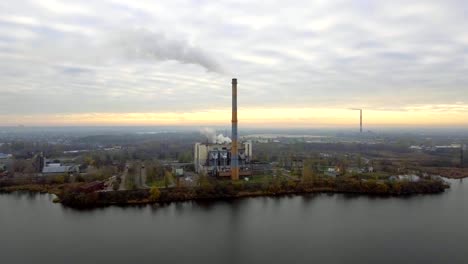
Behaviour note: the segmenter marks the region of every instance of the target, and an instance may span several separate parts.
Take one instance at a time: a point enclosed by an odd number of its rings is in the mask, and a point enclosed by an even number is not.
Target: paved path
[[[124,190],[126,189],[125,182],[126,178],[128,174],[128,172],[129,164],[126,164],[125,167],[124,171],[121,177],[121,181],[120,185],[119,190]]]
[[[140,186],[142,188],[151,188],[146,184],[147,180],[147,172],[146,167],[142,167],[141,169],[140,178],[141,181],[139,182],[141,183]]]

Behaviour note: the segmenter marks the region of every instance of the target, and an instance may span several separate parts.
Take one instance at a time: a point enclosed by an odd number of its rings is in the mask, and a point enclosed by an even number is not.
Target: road
[[[124,171],[121,176],[121,181],[120,185],[119,190],[126,190],[125,181],[128,174],[128,172],[129,164],[126,164],[125,167]]]
[[[145,188],[151,188],[146,184],[147,176],[147,171],[145,166],[142,166],[141,168],[140,175],[139,179],[140,179],[139,187],[144,189]]]

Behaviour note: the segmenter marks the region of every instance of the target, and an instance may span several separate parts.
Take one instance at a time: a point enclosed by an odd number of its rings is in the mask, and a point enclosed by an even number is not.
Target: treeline
[[[193,150],[194,142],[204,141],[204,139],[199,133],[161,133],[159,134],[148,134],[140,135],[136,134],[118,135],[100,135],[77,138],[70,137],[70,139],[62,143],[49,143],[43,140],[13,140],[5,143],[0,146],[0,152],[13,154],[14,158],[20,160],[32,159],[36,154],[42,152],[46,158],[65,157],[71,158],[92,156],[97,157],[96,162],[98,167],[101,163],[109,166],[109,161],[118,162],[116,161],[124,162],[130,160],[145,160],[158,159],[163,160],[168,159],[177,160],[181,162],[193,162]],[[72,150],[81,150],[86,152],[76,153],[63,153]],[[104,149],[109,148],[119,146],[122,148],[109,151]]]
[[[153,188],[144,190],[123,191],[90,193],[85,193],[69,189],[65,190],[60,197],[63,204],[74,207],[87,207],[100,206],[112,204],[126,204],[181,201],[204,199],[225,199],[250,196],[271,196],[291,194],[322,192],[348,193],[382,195],[404,195],[428,193],[439,193],[444,191],[448,186],[444,181],[440,180],[424,179],[417,182],[401,181],[363,180],[358,180],[350,177],[341,179],[327,178],[295,180],[288,179],[284,177],[275,177],[268,181],[262,183],[256,182],[251,183],[242,181],[237,182],[225,181],[221,181],[205,177],[201,177],[196,187]]]
[[[117,145],[121,146],[122,150],[117,152],[126,160],[143,160],[158,159],[162,160],[167,159],[174,159],[183,162],[191,162],[193,159],[193,148],[194,142],[201,141],[204,139],[197,133],[161,133],[157,134],[144,134],[140,135],[136,134],[120,135],[105,135],[89,136],[75,140],[73,143],[79,145],[84,144],[88,146],[88,148],[94,149],[97,147],[109,147]]]
[[[359,153],[362,155],[371,156],[378,155],[383,152],[399,153],[399,154],[412,152],[405,146],[382,144],[372,144],[350,143],[307,143],[302,142],[298,143],[293,143],[287,144],[279,143],[261,144],[263,143],[254,144],[253,148],[255,151],[255,158],[261,161],[268,162],[280,161],[282,157],[293,156],[307,156],[319,152],[323,152],[330,153],[328,152],[347,153]]]

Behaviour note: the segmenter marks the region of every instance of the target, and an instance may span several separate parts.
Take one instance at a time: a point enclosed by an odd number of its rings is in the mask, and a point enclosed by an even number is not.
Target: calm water
[[[464,182],[452,181],[452,188],[444,194],[401,198],[371,198],[363,196],[352,197],[341,195],[300,196],[277,198],[252,198],[229,202],[219,202],[204,204],[192,202],[173,204],[161,207],[112,207],[88,211],[79,211],[65,208],[58,204],[52,204],[52,195],[0,194],[0,263],[156,263],[361,263],[468,263],[468,180]]]

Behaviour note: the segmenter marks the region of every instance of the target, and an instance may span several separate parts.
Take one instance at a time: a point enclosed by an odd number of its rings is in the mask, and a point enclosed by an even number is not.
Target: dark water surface
[[[156,207],[152,206],[134,207],[111,207],[86,211],[77,211],[52,202],[52,195],[26,194],[0,194],[0,263],[61,263],[276,263],[468,263],[468,181],[452,180],[451,187],[445,194],[418,196],[407,198],[375,198],[363,196],[328,195],[302,196],[275,198],[252,198],[226,202],[201,203],[189,202]]]

